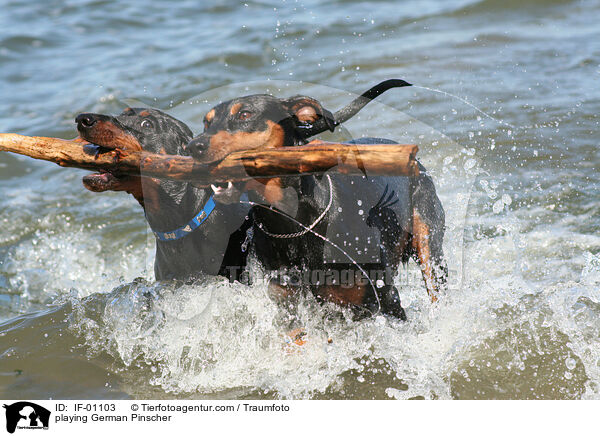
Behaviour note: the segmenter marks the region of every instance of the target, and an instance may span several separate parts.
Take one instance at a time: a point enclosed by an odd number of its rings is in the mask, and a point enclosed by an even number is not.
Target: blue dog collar
[[[155,237],[162,241],[172,241],[180,239],[188,235],[200,226],[209,216],[215,208],[215,203],[212,196],[211,196],[204,206],[204,208],[189,222],[185,225],[171,232],[162,232],[154,231]]]

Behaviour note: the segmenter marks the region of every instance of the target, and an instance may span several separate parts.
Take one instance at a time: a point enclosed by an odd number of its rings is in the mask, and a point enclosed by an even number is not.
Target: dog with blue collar
[[[142,206],[148,223],[156,239],[155,275],[157,280],[178,279],[189,279],[203,274],[212,275],[222,275],[232,280],[238,280],[246,265],[247,254],[244,243],[247,237],[247,230],[251,225],[248,215],[248,206],[237,202],[215,202],[212,194],[222,191],[222,187],[200,188],[188,182],[161,180],[145,177],[118,175],[106,172],[83,176],[83,185],[92,192],[123,191],[130,193]],[[123,113],[115,117],[108,115],[88,113],[80,114],[76,119],[78,131],[82,138],[98,147],[97,153],[118,149],[123,152],[144,150],[149,152],[176,155],[187,155],[186,146],[193,136],[192,132],[186,124],[159,110],[146,108],[127,108]]]

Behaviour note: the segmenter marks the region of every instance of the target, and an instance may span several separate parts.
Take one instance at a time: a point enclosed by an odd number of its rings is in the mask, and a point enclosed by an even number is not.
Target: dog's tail
[[[400,79],[389,79],[378,84],[369,89],[346,106],[335,113],[333,123],[334,127],[343,123],[355,115],[365,106],[371,101],[389,89],[401,87],[412,86],[412,84]],[[322,118],[313,124],[311,128],[307,129],[304,133],[305,138],[316,135],[330,129],[330,123],[329,126],[326,119]]]

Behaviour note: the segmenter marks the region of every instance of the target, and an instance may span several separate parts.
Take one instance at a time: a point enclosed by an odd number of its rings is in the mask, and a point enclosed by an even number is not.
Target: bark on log
[[[322,173],[331,169],[344,174],[359,174],[401,176],[413,176],[419,173],[416,157],[418,149],[416,145],[377,144],[365,145],[326,142],[317,140],[303,146],[273,149],[251,150],[233,153],[219,162],[199,162],[190,157],[112,150],[96,154],[99,148],[79,138],[72,140],[43,137],[31,137],[14,134],[0,134],[0,150],[16,153],[34,158],[53,162],[66,167],[75,167],[95,171],[102,170],[117,174],[139,175],[158,178],[193,181],[200,186],[207,186],[214,182],[241,181],[256,178],[267,178],[293,175]]]

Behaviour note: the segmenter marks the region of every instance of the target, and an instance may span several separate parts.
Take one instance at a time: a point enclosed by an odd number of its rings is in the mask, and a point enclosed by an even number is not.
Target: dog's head
[[[185,155],[184,146],[193,135],[190,129],[184,123],[161,111],[149,108],[127,108],[119,115],[115,117],[108,115],[89,113],[84,113],[77,116],[76,121],[78,130],[82,138],[94,144],[107,149],[117,149],[135,151],[143,150],[154,153],[163,153],[179,155]]]
[[[209,162],[221,160],[233,152],[255,149],[273,148],[298,145],[304,143],[306,136],[305,132],[318,120],[324,120],[330,129],[334,128],[333,115],[316,100],[305,96],[298,96],[282,99],[267,95],[257,94],[234,99],[217,105],[207,113],[204,119],[204,132],[187,145],[189,153],[198,160]]]
[[[147,151],[153,153],[160,153],[178,155],[187,155],[185,145],[191,140],[193,134],[186,124],[156,109],[142,108],[127,108],[123,113],[115,117],[109,115],[89,113],[80,114],[76,119],[77,127],[81,138],[99,147],[98,152],[111,150],[132,151]],[[140,178],[135,176],[127,176],[115,175],[108,172],[102,172],[97,174],[88,175],[83,178],[84,186],[91,191],[100,192],[109,190],[120,191],[126,191],[134,195],[142,203],[143,197]]]

